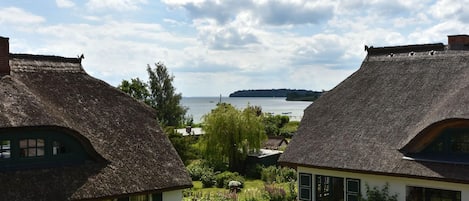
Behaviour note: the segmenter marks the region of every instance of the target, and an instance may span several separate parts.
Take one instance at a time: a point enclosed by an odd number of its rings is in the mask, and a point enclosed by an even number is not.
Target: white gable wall
[[[469,201],[469,184],[463,184],[437,181],[418,179],[400,177],[386,176],[367,174],[355,173],[331,170],[317,169],[316,168],[298,167],[298,173],[308,173],[313,175],[312,179],[313,189],[312,196],[315,201],[315,191],[314,193],[315,185],[315,175],[329,176],[347,178],[360,179],[360,184],[361,194],[366,197],[366,189],[365,185],[366,183],[372,188],[376,186],[380,189],[387,183],[389,184],[389,189],[390,195],[398,194],[398,201],[405,201],[406,195],[406,186],[415,186],[420,187],[440,189],[456,191],[461,191],[461,201]]]

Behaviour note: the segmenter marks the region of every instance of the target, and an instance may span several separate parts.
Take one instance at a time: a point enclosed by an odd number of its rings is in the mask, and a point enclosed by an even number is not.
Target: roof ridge
[[[24,59],[28,59],[46,61],[64,62],[75,63],[81,63],[81,61],[80,57],[74,58],[66,57],[51,55],[44,55],[26,54],[22,54],[10,53],[10,58]]]

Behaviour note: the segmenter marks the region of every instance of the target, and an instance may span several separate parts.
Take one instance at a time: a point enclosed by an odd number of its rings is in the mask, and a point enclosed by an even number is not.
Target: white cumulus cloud
[[[75,3],[73,1],[69,0],[56,0],[56,3],[59,8],[67,8],[74,7],[75,5]]]

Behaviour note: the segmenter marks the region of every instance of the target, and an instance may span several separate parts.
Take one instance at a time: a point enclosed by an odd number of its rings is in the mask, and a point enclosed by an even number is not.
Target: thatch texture
[[[52,201],[92,199],[147,192],[159,192],[190,187],[191,180],[175,150],[166,136],[158,126],[155,111],[104,82],[90,76],[83,70],[79,59],[45,56],[10,54],[11,75],[0,77],[0,128],[42,126],[54,126],[67,128],[75,131],[88,140],[94,150],[103,160],[91,161],[81,165],[16,171],[0,171],[0,188],[1,200],[43,200]]]
[[[302,166],[377,174],[433,179],[469,183],[469,165],[459,165],[442,163],[415,161],[403,159],[402,148],[423,130],[434,123],[453,118],[469,119],[469,51],[458,51],[445,50],[433,52],[416,52],[411,56],[407,53],[394,54],[392,57],[387,55],[368,55],[363,62],[359,70],[346,79],[332,90],[325,94],[306,109],[298,131],[279,160],[282,164],[297,166]]]

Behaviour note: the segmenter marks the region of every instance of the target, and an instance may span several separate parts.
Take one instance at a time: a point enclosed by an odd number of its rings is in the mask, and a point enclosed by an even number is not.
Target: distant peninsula
[[[287,102],[288,101],[313,101],[320,97],[323,92],[314,91],[310,90],[298,89],[252,89],[250,90],[239,90],[234,92],[229,95],[229,97],[286,97]]]

